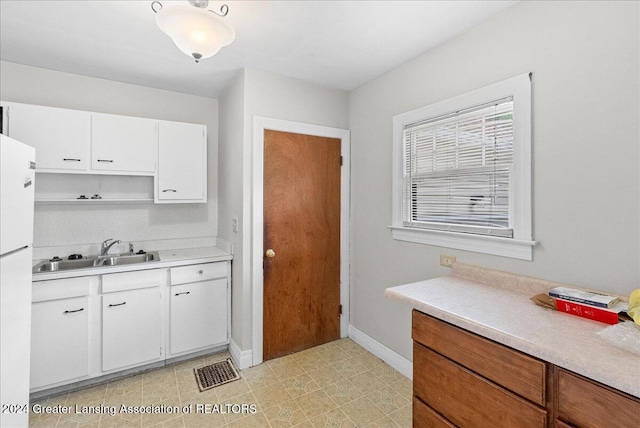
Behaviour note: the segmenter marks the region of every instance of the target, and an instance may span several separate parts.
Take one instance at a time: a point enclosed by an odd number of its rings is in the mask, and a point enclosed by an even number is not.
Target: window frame
[[[509,257],[526,260],[533,260],[533,247],[538,243],[532,240],[532,202],[531,109],[531,73],[526,73],[398,115],[393,117],[393,156],[392,223],[390,227],[393,239]],[[513,228],[513,238],[405,226],[402,219],[403,189],[403,130],[407,125],[507,97],[513,97],[514,124],[513,167],[510,186],[509,209],[510,223]]]

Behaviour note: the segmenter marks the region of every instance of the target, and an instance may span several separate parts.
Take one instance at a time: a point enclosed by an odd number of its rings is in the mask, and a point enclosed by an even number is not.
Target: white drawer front
[[[203,281],[218,278],[225,278],[227,275],[227,262],[217,262],[211,263],[194,265],[178,267],[170,269],[171,275],[171,285]]]
[[[152,287],[158,286],[163,284],[164,275],[166,275],[166,269],[153,269],[147,270],[109,274],[102,276],[102,293],[107,293]]]
[[[92,281],[97,281],[97,276],[82,277],[43,281],[33,282],[32,291],[32,303],[52,300],[68,298],[85,296],[90,293],[90,286]]]

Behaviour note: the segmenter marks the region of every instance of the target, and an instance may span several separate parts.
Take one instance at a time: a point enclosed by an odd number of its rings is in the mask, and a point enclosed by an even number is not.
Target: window
[[[394,204],[392,230],[395,239],[532,260],[531,223],[531,104],[530,75],[526,74],[394,117]]]

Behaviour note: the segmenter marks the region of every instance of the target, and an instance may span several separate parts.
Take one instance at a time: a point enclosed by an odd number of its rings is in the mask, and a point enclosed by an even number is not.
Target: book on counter
[[[626,302],[619,302],[610,308],[603,308],[566,300],[557,297],[555,300],[556,309],[559,311],[589,319],[609,324],[617,324],[619,320],[619,313],[627,310],[628,308]]]
[[[619,302],[618,298],[610,295],[565,287],[558,287],[551,289],[548,293],[550,296],[568,301],[584,304],[601,308],[610,308],[614,305]]]

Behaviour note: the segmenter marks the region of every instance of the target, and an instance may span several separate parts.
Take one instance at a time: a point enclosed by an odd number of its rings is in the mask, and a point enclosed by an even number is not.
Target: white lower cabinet
[[[161,357],[161,295],[159,287],[108,294],[102,296],[102,345],[102,371],[108,371],[133,366],[157,360]]]
[[[191,353],[202,352],[228,344],[230,331],[230,262],[224,261],[179,266],[170,268],[155,268],[41,281],[33,281],[32,286],[31,378],[30,392],[40,394],[51,389],[81,381],[90,383],[106,375],[162,362],[166,359],[187,356]]]
[[[73,298],[32,303],[31,367],[30,385],[32,389],[65,381],[86,377],[89,373],[89,335],[88,331],[89,321],[88,299],[86,296]]]
[[[173,286],[170,290],[170,319],[170,354],[177,354],[209,347],[227,342],[227,322],[228,318],[227,305],[227,282],[226,278]]]

